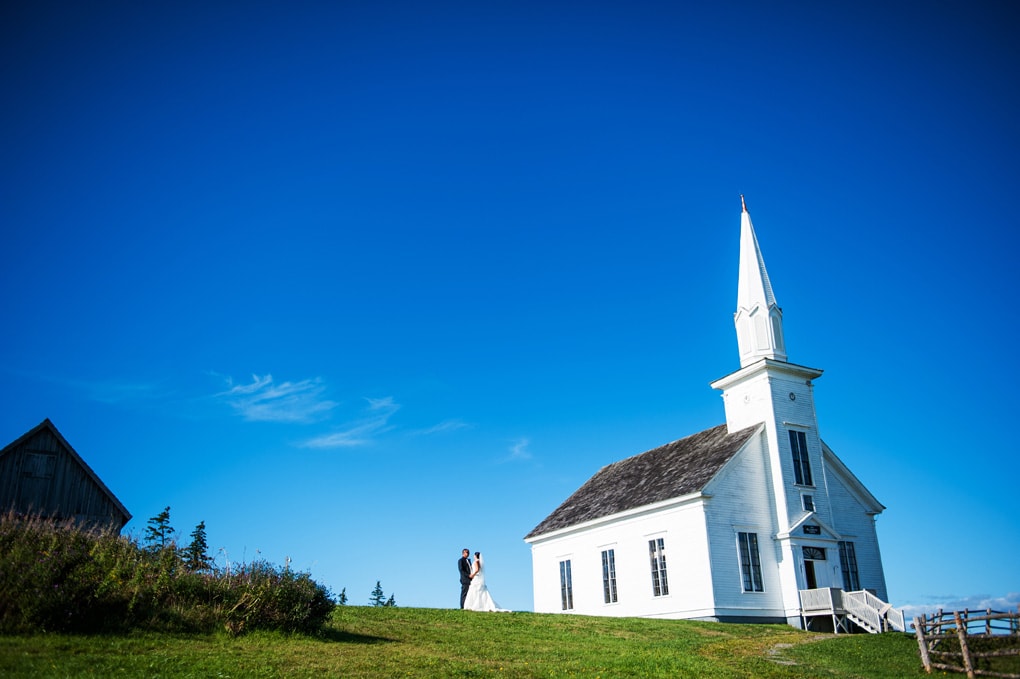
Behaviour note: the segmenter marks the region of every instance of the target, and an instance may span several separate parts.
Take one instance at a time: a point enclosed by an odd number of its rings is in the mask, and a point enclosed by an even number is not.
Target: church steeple
[[[745,367],[763,358],[787,361],[782,325],[782,312],[776,301],[758,241],[742,194],[742,202],[737,308],[734,315],[741,367]]]

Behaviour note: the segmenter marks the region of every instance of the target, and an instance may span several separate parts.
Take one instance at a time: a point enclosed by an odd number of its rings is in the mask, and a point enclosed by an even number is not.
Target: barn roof
[[[724,424],[603,467],[524,538],[527,539],[628,510],[700,491],[741,448],[760,426],[756,425],[731,434]]]

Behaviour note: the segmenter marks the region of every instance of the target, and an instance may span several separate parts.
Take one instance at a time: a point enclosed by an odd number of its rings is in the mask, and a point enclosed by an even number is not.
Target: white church
[[[889,605],[874,518],[885,508],[819,437],[812,383],[823,371],[787,361],[782,319],[750,217],[742,197],[738,290],[735,323],[741,368],[711,384],[723,394],[726,423],[603,467],[525,537],[532,551],[535,612],[693,619],[735,622],[786,622],[797,627],[842,631],[903,629],[903,614]]]

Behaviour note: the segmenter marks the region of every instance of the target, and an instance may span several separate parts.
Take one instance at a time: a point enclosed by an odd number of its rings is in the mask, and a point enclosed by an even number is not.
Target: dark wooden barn
[[[85,526],[120,530],[131,519],[131,514],[59,432],[50,420],[47,419],[0,451],[0,512],[12,511],[22,514],[35,514],[61,519],[72,519]]]

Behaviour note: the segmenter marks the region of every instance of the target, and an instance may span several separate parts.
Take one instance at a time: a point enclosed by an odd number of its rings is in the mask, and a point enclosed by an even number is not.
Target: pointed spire
[[[738,339],[741,368],[764,358],[785,361],[786,355],[782,329],[782,312],[777,303],[767,272],[761,251],[743,195],[741,195],[741,225],[737,309],[734,317]]]

